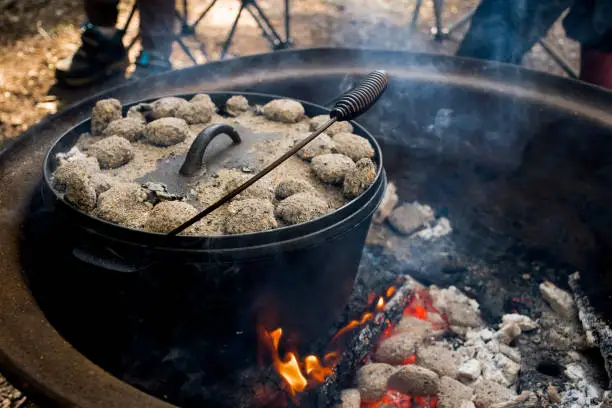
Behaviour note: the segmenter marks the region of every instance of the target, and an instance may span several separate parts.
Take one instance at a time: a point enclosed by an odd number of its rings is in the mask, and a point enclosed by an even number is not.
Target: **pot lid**
[[[192,190],[198,183],[216,177],[216,173],[222,169],[238,169],[247,174],[253,173],[262,167],[262,159],[255,154],[256,145],[264,141],[270,141],[277,140],[283,137],[283,132],[259,132],[245,126],[236,123],[228,119],[227,121],[210,125],[203,129],[194,140],[189,150],[183,154],[172,155],[159,161],[155,169],[136,180],[160,196],[164,196],[168,199],[189,198],[193,195]]]

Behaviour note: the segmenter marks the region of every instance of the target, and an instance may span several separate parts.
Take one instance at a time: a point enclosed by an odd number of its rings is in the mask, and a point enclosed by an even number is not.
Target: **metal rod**
[[[579,77],[578,71],[574,69],[564,56],[559,53],[547,40],[542,38],[538,42],[542,47],[550,56],[571,78],[576,79]]]
[[[187,0],[183,0],[183,7],[184,19],[187,24],[189,19],[188,16],[188,7]]]
[[[302,148],[309,143],[338,120],[335,118],[331,118],[327,122],[309,136],[305,138],[284,154],[255,175],[247,181],[217,201],[189,220],[168,233],[167,236],[174,236],[178,234],[228,202],[236,196],[256,182],[295,154]]]

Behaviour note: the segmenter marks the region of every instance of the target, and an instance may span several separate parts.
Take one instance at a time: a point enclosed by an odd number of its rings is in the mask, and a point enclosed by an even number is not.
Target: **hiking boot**
[[[111,37],[106,36],[90,23],[82,25],[81,33],[82,45],[72,57],[59,61],[56,66],[55,76],[58,84],[73,87],[83,86],[124,72],[129,65],[129,61],[125,47],[122,43],[120,34],[117,30],[115,35]]]
[[[161,53],[153,51],[148,51],[142,50],[135,62],[136,68],[130,78],[137,79],[141,79],[148,76],[158,74],[172,70],[172,66],[168,57]]]

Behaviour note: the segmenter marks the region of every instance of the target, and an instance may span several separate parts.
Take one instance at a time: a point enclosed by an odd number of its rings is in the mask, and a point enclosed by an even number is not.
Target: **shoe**
[[[59,61],[56,66],[55,74],[57,83],[64,86],[75,87],[88,85],[99,80],[107,78],[125,71],[129,65],[129,61],[127,53],[118,34],[112,37],[107,37],[94,26],[89,23],[82,25],[81,33],[82,45],[72,57]]]
[[[153,51],[148,51],[142,50],[135,62],[136,68],[130,78],[136,79],[140,79],[172,70],[172,65],[168,57],[160,53]]]

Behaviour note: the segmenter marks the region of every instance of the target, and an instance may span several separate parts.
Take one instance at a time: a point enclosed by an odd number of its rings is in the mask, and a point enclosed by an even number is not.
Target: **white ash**
[[[601,406],[601,402],[604,396],[603,390],[596,386],[593,380],[593,374],[583,365],[579,363],[571,363],[567,365],[564,373],[571,382],[559,396],[561,401],[555,406],[559,408],[572,408],[577,407],[592,408]]]
[[[389,223],[398,233],[406,235],[412,234],[425,225],[435,219],[432,208],[426,205],[422,205],[417,202],[403,204],[393,210],[388,218]]]
[[[429,290],[433,300],[433,306],[439,311],[447,316],[450,325],[465,327],[478,327],[482,325],[479,313],[479,307],[478,302],[468,297],[460,291],[454,286],[450,286],[449,288],[441,289],[434,285],[432,285]]]
[[[382,224],[389,216],[398,203],[399,202],[399,198],[397,194],[397,188],[393,182],[389,182],[387,186],[381,203],[375,213],[373,217],[373,222],[378,224]]]
[[[432,223],[427,224],[427,227],[417,233],[417,236],[426,240],[430,240],[444,236],[449,235],[452,231],[452,227],[449,220],[445,217],[441,217]]]
[[[360,395],[359,390],[355,389],[348,389],[342,391],[340,397],[341,403],[337,404],[335,408],[360,408],[361,403],[361,399]]]
[[[461,364],[458,368],[457,373],[457,378],[461,381],[465,383],[471,383],[477,380],[481,376],[482,370],[482,366],[480,362],[476,359],[469,359]]]
[[[515,323],[523,332],[526,332],[534,330],[538,328],[538,324],[529,317],[524,315],[518,314],[507,314],[502,317],[502,323],[500,323],[500,327],[511,323]]]
[[[573,300],[571,294],[559,288],[551,282],[547,281],[541,283],[539,287],[541,295],[547,302],[554,311],[567,318],[572,318],[576,312],[575,305]]]

